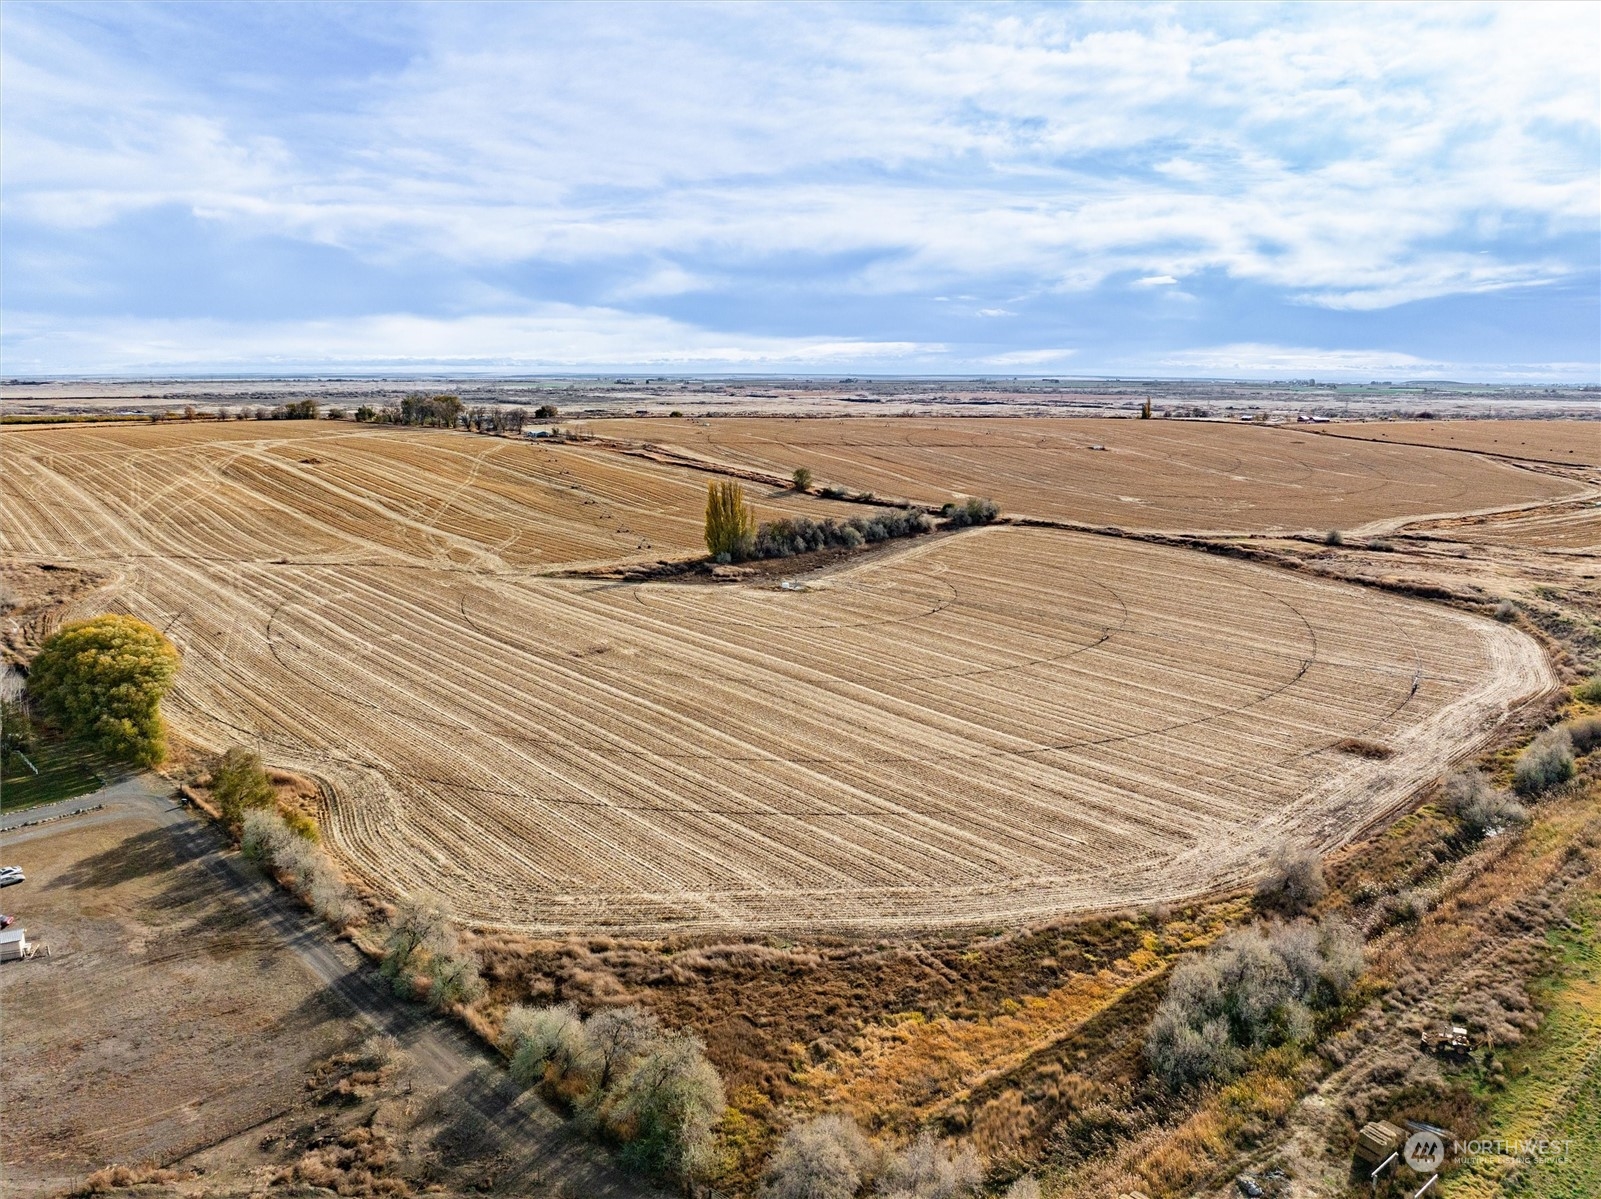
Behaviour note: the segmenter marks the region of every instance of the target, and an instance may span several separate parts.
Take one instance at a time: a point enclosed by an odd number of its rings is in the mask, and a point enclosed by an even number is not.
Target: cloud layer
[[[524,368],[879,369],[1247,373],[1210,367],[1238,360],[1360,374],[1389,361],[1481,377],[1596,377],[1601,210],[1597,6],[996,7],[7,5],[3,63],[5,372],[10,373],[478,362]]]

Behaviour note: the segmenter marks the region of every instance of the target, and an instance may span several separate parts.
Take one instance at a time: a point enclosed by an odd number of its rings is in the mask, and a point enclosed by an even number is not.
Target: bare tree
[[[922,1132],[909,1148],[892,1161],[880,1191],[888,1199],[956,1199],[976,1193],[982,1180],[978,1164],[970,1146],[954,1154],[948,1153],[930,1132]]]
[[[603,1094],[612,1086],[634,1060],[660,1035],[658,1021],[654,1015],[635,1006],[603,1010],[591,1016],[584,1024],[596,1074],[596,1089]]]
[[[852,1199],[861,1188],[866,1177],[871,1174],[875,1156],[872,1147],[854,1121],[843,1115],[829,1114],[795,1125],[787,1130],[768,1167],[764,1199]]]
[[[1323,898],[1327,891],[1320,857],[1310,848],[1298,848],[1286,843],[1274,850],[1266,875],[1257,886],[1256,901],[1259,907],[1291,916],[1303,914]]]

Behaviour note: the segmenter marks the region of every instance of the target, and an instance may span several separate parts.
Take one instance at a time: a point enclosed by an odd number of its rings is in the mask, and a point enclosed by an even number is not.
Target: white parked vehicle
[[[0,887],[16,884],[25,881],[25,875],[20,867],[12,866],[2,866],[0,870]]]

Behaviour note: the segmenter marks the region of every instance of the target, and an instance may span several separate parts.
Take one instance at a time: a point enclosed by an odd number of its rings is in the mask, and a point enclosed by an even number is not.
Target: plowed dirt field
[[[595,450],[528,447],[453,434],[357,433],[324,425],[181,430],[94,429],[3,434],[6,555],[86,567],[113,581],[76,602],[80,611],[127,610],[167,630],[185,656],[167,711],[180,734],[204,746],[256,745],[273,764],[318,775],[332,787],[327,838],[351,868],[391,891],[437,890],[482,924],[530,930],[792,929],[882,930],[1000,924],[1076,908],[1179,897],[1249,874],[1280,838],[1337,843],[1481,736],[1510,703],[1553,684],[1541,651],[1519,632],[1451,610],[1207,555],[1064,531],[998,527],[918,540],[785,585],[604,582],[539,576],[530,568],[698,535],[701,479]],[[1347,737],[1384,744],[1393,756],[1375,761],[1334,748]]]
[[[1318,434],[1391,443],[1465,450],[1510,458],[1572,466],[1601,466],[1601,421],[1527,420],[1452,420],[1339,423],[1317,427]]]
[[[1462,512],[1566,497],[1580,491],[1579,485],[1474,455],[1319,436],[1299,429],[1195,421],[1021,418],[863,418],[836,419],[733,418],[594,420],[583,426],[599,436],[660,445],[699,459],[786,475],[800,465],[812,470],[818,483],[938,504],[971,494],[995,499],[1006,513],[1136,529],[1250,532],[1349,529],[1378,520]]]

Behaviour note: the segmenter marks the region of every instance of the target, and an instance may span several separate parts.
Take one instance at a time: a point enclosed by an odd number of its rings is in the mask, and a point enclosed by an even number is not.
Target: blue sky
[[[38,4],[9,0],[0,11],[0,368],[7,376],[391,371],[988,374],[1403,378],[1597,382],[1601,357],[1601,6],[1221,6]]]

